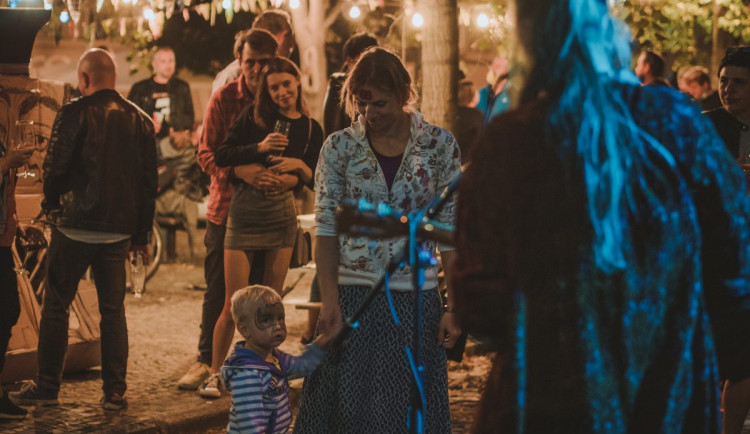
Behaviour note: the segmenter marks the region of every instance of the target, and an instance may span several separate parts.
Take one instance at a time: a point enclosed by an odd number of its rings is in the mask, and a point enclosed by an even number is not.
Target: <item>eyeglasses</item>
[[[246,60],[246,62],[250,68],[254,67],[257,63],[259,65],[261,69],[266,66],[271,59],[267,58],[255,59],[250,58]]]

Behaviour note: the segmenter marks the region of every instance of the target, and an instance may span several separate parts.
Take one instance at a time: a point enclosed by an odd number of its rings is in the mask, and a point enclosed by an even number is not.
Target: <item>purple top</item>
[[[384,175],[389,192],[390,191],[398,169],[403,158],[403,153],[395,156],[385,156],[379,153],[371,146],[372,151],[376,157]]]

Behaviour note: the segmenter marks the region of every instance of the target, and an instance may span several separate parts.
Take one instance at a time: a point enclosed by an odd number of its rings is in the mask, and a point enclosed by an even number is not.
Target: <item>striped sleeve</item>
[[[308,376],[319,366],[327,352],[316,344],[310,344],[303,353],[303,354],[297,357],[287,355],[288,359],[285,373],[288,379],[293,379]]]
[[[266,381],[262,373],[254,369],[237,369],[230,373],[224,372],[224,376],[227,387],[231,392],[232,403],[227,433],[248,433],[265,434],[267,425],[269,412],[264,408],[263,393]]]

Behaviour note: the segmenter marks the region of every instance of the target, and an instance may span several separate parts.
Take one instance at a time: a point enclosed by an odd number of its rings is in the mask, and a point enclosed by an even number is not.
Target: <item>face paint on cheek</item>
[[[255,315],[255,324],[258,329],[265,330],[275,325],[278,318],[284,318],[284,308],[281,302],[275,303],[268,303],[258,308]]]

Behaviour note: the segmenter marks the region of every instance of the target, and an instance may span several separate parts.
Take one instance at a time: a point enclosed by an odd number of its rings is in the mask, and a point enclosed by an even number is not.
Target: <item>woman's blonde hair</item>
[[[362,54],[349,72],[342,88],[341,103],[350,119],[356,119],[357,113],[357,103],[356,98],[359,88],[366,85],[374,86],[383,91],[393,93],[404,108],[410,111],[414,110],[414,105],[417,99],[417,93],[412,84],[412,79],[400,59],[393,52],[381,47],[371,47]]]

